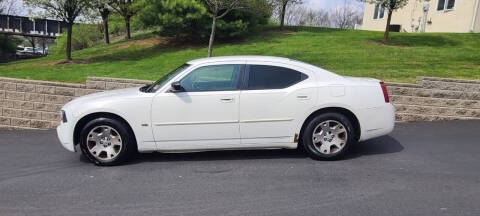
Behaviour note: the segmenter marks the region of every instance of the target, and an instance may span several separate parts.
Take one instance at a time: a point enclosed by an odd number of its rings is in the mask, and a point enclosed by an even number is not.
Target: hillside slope
[[[390,44],[381,44],[382,32],[325,29],[321,28],[291,28],[287,31],[267,30],[257,36],[227,44],[218,44],[214,50],[214,56],[235,55],[258,55],[281,56],[304,61],[324,68],[342,75],[375,77],[386,81],[407,82],[414,82],[417,76],[432,76],[469,79],[480,79],[480,34],[419,34],[393,33]],[[0,76],[44,80],[75,82],[83,82],[87,76],[102,76],[154,80],[185,62],[192,59],[206,57],[206,45],[173,45],[162,39],[150,33],[136,35],[132,41],[123,41],[82,50],[73,53],[73,58],[77,59],[75,63],[61,64],[62,55],[56,54],[44,58],[4,64],[0,64]]]

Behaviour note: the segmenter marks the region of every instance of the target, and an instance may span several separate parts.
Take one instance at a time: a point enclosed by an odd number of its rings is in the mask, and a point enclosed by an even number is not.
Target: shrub
[[[158,27],[160,35],[182,37],[189,39],[205,39],[209,37],[211,28],[211,18],[208,14],[203,4],[197,0],[146,0],[146,5],[139,14],[139,18],[146,27]],[[267,24],[271,15],[270,8],[263,8],[260,10],[251,11],[246,10],[232,11],[222,19],[217,21],[217,38],[221,40],[224,39],[230,39],[245,36],[249,33],[254,31],[256,27]]]
[[[145,27],[159,27],[159,33],[164,36],[188,37],[197,36],[204,37],[203,33],[203,29],[205,25],[202,20],[206,15],[206,9],[199,1],[195,0],[146,0],[147,4],[146,5],[139,15],[139,19],[141,20]]]
[[[7,36],[2,34],[0,34],[0,53],[10,54],[14,54],[16,51],[16,47],[22,42],[19,39],[11,36]]]
[[[74,24],[72,32],[72,51],[84,49],[92,46],[98,41],[102,40],[103,36],[99,29],[98,25],[88,24]],[[59,53],[64,53],[66,49],[67,35],[66,33],[62,33],[57,39],[57,44],[54,48],[55,52],[61,54]]]

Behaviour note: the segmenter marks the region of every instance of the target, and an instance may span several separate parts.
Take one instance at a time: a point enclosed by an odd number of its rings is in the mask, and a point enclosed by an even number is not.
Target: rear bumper
[[[73,134],[69,124],[67,123],[61,123],[57,128],[57,135],[63,147],[72,152],[76,152],[75,147],[73,141]]]
[[[394,106],[390,103],[386,103],[385,105],[379,107],[363,109],[359,111],[359,117],[361,128],[361,134],[360,141],[362,141],[370,139],[388,134],[393,131],[395,123],[395,110]]]

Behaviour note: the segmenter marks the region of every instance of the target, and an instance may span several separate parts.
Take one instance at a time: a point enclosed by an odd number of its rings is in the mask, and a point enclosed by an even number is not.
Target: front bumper
[[[73,142],[73,131],[68,123],[61,123],[57,128],[57,134],[60,141],[63,147],[72,152],[76,152],[75,146]]]

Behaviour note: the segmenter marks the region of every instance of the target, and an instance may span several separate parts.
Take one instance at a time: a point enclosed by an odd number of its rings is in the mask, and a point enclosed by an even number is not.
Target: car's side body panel
[[[281,62],[277,62],[257,60],[249,60],[246,65],[263,65],[274,66],[292,69],[308,76],[308,78],[287,88],[279,89],[251,90],[242,90],[240,97],[240,131],[242,138],[242,145],[257,145],[269,147],[296,148],[295,137],[298,133],[296,128],[305,112],[315,106],[317,102],[316,79],[314,74],[311,70],[292,64]]]
[[[246,61],[240,60],[234,61],[222,62],[224,61],[197,64],[192,66],[166,84],[167,88],[160,89],[153,99],[151,112],[152,118],[151,123],[154,136],[157,147],[157,151],[167,152],[178,151],[189,151],[215,149],[224,146],[223,148],[239,148],[240,144],[240,137],[238,121],[239,119],[239,98],[240,90],[222,91],[177,92],[170,92],[170,84],[181,80],[194,70],[203,67],[228,64],[233,65],[244,65]]]
[[[72,101],[63,107],[66,112],[68,122],[60,125],[57,129],[57,132],[61,130],[62,138],[61,137],[62,144],[69,146],[67,149],[74,151],[74,145],[77,143],[73,143],[75,125],[83,118],[96,113],[110,113],[121,117],[128,123],[134,132],[139,150],[144,151],[155,151],[156,149],[150,125],[150,114],[152,95],[140,92],[137,88],[132,88],[130,89],[126,89],[111,91],[107,93],[99,93],[86,96]],[[88,106],[88,110],[84,108]]]
[[[60,125],[57,129],[60,141],[68,150],[73,151],[76,143],[73,143],[75,126],[80,119],[94,113],[110,113],[120,116],[129,124],[133,131],[137,141],[138,150],[142,152],[158,151],[163,152],[184,152],[220,149],[285,148],[296,148],[298,144],[298,137],[306,119],[316,111],[327,108],[340,108],[350,111],[358,120],[360,127],[360,141],[387,134],[393,130],[394,122],[394,110],[393,105],[384,101],[383,93],[378,80],[372,79],[343,77],[317,67],[300,62],[282,58],[262,57],[250,57],[229,57],[202,59],[189,62],[191,66],[153,93],[143,93],[137,88],[94,94],[76,99],[64,106],[69,121]],[[169,92],[171,83],[178,81],[197,68],[208,65],[220,65],[222,64],[269,65],[289,68],[308,75],[307,79],[283,89],[254,90],[241,89],[232,91],[188,92]]]
[[[232,145],[236,147],[240,144],[240,137],[238,121],[239,105],[239,91],[221,91],[219,92],[193,92],[165,93],[157,95],[154,99],[152,105],[152,127],[158,150],[179,150],[184,149],[188,150],[195,149],[211,148],[220,145]]]

